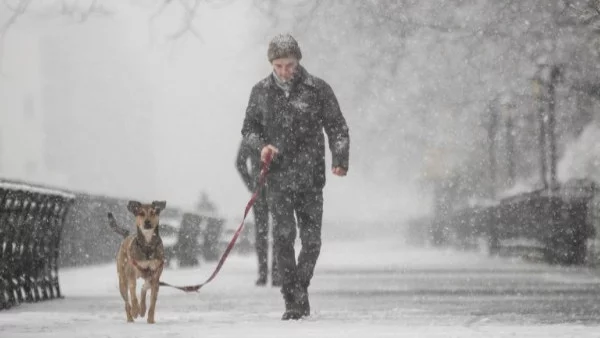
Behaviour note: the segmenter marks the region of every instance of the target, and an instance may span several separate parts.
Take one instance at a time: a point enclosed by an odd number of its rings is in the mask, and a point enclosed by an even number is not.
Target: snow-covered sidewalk
[[[132,325],[125,322],[124,307],[117,288],[114,264],[61,270],[60,280],[65,299],[35,304],[24,304],[0,314],[0,338],[57,336],[63,337],[356,337],[600,337],[600,296],[599,279],[595,272],[582,268],[565,268],[526,263],[514,259],[491,258],[475,253],[460,253],[448,250],[433,250],[405,248],[400,240],[371,240],[360,242],[351,241],[325,243],[311,290],[312,317],[298,322],[280,322],[283,305],[279,291],[273,288],[258,288],[253,285],[255,270],[255,256],[232,256],[216,279],[197,294],[185,294],[178,290],[161,288],[156,315],[157,324],[148,326],[142,318]],[[204,264],[196,269],[164,270],[163,280],[175,284],[201,283],[212,271],[214,264]]]

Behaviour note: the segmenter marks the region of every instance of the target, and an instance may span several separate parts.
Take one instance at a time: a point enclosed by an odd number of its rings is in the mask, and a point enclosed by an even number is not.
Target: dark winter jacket
[[[349,130],[333,90],[325,81],[309,74],[303,67],[299,66],[298,72],[294,78],[289,96],[276,84],[272,74],[255,85],[252,89],[242,129],[244,140],[248,145],[258,151],[269,143],[279,149],[278,155],[274,158],[269,171],[268,182],[270,188],[298,191],[320,189],[325,185],[325,139],[323,131],[327,134],[330,149],[332,153],[332,166],[348,169],[349,161]]]

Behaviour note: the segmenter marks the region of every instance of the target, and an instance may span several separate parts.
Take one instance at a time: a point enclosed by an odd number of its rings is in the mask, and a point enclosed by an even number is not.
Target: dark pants
[[[268,275],[269,228],[269,209],[265,189],[261,189],[258,197],[253,207],[253,210],[255,222],[255,247],[258,260],[258,265],[259,279],[266,280]],[[273,254],[271,274],[272,282],[279,282],[279,275],[277,272],[275,255],[275,251],[273,248]]]
[[[287,191],[277,191],[269,189],[268,198],[272,216],[275,247],[275,254],[282,280],[282,287],[281,292],[285,295],[291,294],[296,287],[307,288],[310,284],[321,248],[321,232],[323,208],[323,195],[321,190],[301,192]],[[300,232],[301,248],[296,264],[294,245],[296,237],[296,223]]]

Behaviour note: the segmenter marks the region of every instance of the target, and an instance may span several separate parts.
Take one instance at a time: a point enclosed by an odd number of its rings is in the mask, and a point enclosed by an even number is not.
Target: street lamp
[[[540,169],[540,177],[544,189],[548,188],[547,174],[546,153],[546,116],[544,108],[542,102],[544,97],[543,88],[543,84],[538,71],[532,80],[532,91],[534,96],[537,100],[537,105],[538,111],[537,113],[539,129],[539,137],[538,141],[540,158],[539,157]]]

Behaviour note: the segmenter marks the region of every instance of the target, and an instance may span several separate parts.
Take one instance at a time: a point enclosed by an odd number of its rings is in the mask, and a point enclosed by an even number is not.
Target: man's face
[[[285,81],[289,81],[293,76],[295,74],[298,67],[298,60],[294,58],[279,58],[281,59],[276,59],[272,61],[272,65],[274,70],[276,74],[281,80]]]

